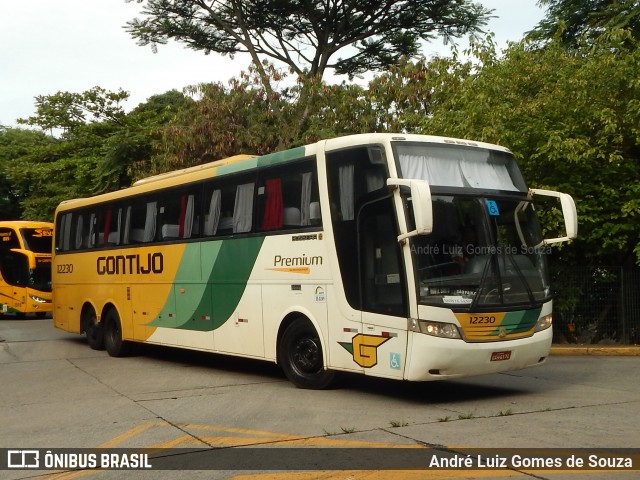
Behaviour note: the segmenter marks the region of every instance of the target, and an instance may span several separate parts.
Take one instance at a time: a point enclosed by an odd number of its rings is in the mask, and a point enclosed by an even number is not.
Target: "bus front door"
[[[361,351],[365,352],[362,359],[365,374],[391,378],[402,378],[407,346],[407,289],[401,250],[397,240],[398,232],[391,198],[386,197],[369,202],[361,207],[358,216],[359,273],[360,297],[362,312],[362,346]]]

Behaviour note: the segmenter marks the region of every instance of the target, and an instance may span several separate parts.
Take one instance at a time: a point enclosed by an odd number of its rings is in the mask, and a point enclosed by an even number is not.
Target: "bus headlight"
[[[461,336],[457,326],[450,323],[445,323],[423,320],[413,319],[409,319],[408,323],[408,327],[410,331],[418,332],[437,337],[455,339],[460,339]]]
[[[33,295],[30,295],[31,299],[37,303],[47,303],[47,300],[41,297]]]
[[[537,322],[535,328],[535,332],[537,332],[545,330],[552,326],[552,315],[550,314],[540,318]]]

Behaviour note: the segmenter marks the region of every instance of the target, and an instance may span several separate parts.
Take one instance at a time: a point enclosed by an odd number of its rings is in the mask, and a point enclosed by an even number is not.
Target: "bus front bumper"
[[[479,343],[468,343],[458,339],[449,339],[433,337],[419,332],[409,332],[409,343],[408,362],[406,366],[404,378],[410,381],[426,381],[496,373],[526,368],[541,365],[545,361],[549,354],[552,341],[552,327],[536,333],[531,337],[514,340]]]

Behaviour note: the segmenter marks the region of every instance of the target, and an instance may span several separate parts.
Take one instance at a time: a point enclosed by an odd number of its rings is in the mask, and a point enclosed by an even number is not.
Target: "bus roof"
[[[333,138],[325,142],[327,149],[343,148],[350,145],[357,144],[363,144],[382,143],[398,141],[438,143],[452,145],[469,146],[512,153],[508,148],[498,145],[479,141],[449,137],[431,135],[415,134],[385,133],[365,133]]]
[[[26,228],[53,228],[53,223],[41,221],[16,220],[15,220],[8,221],[0,221],[0,227]]]
[[[158,182],[166,179],[170,179],[194,173],[198,173],[216,169],[216,168],[228,165],[234,164],[234,163],[256,157],[255,155],[247,155],[241,154],[208,163],[174,171],[167,172],[153,176],[147,177],[139,180],[134,183],[133,186],[143,185],[154,182]]]
[[[414,134],[382,133],[365,133],[338,137],[320,141],[316,143],[259,156],[242,154],[204,164],[152,176],[136,181],[131,187],[91,197],[66,200],[60,203],[57,209],[85,205],[89,205],[103,201],[116,200],[125,195],[136,195],[175,185],[186,184],[208,178],[250,170],[255,168],[273,165],[313,155],[321,145],[327,150],[333,150],[352,146],[372,144],[382,144],[397,141],[441,143],[475,147],[509,152],[508,148],[482,142],[437,136]]]

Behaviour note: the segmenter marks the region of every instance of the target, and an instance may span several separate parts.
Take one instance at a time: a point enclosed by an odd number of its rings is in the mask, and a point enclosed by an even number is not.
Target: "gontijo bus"
[[[39,316],[43,316],[52,311],[51,292],[51,272],[53,227],[53,223],[30,221],[1,221],[0,226],[0,314],[12,313],[20,315],[33,313]]]
[[[276,361],[295,385],[306,388],[326,388],[337,370],[389,378],[422,381],[514,370],[541,364],[548,355],[552,337],[552,305],[545,257],[549,244],[575,238],[577,230],[576,206],[568,194],[528,189],[512,155],[506,148],[473,141],[418,135],[366,134],[324,140],[318,143],[258,157],[239,156],[141,180],[126,189],[94,197],[63,202],[55,213],[54,294],[55,326],[69,332],[86,333],[91,348],[105,348],[111,356],[123,355],[135,341]],[[535,195],[552,196],[562,209],[566,229],[560,237],[543,240],[532,201]]]

